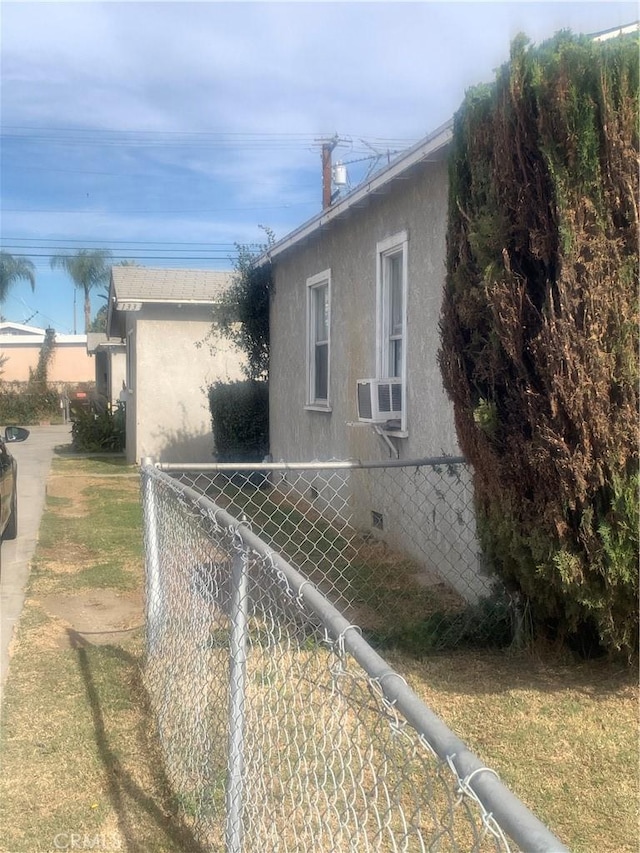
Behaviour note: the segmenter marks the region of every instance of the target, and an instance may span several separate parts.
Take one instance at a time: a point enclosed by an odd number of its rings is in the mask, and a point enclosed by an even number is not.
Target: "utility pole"
[[[326,141],[322,141],[322,209],[325,210],[331,206],[332,190],[332,153],[339,141],[339,137],[336,133],[331,140]]]

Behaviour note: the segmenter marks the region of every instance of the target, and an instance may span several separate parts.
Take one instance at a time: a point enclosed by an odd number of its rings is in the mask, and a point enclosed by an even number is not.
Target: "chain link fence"
[[[529,851],[562,851],[566,849],[435,716],[309,579],[301,574],[250,529],[213,501],[148,464],[142,470],[146,557],[147,659],[145,676],[169,778],[186,819],[205,850],[233,853],[260,851],[488,851],[518,849]]]
[[[315,463],[226,464],[193,466],[168,464],[158,466],[237,516],[245,516],[262,538],[316,584],[346,617],[360,626],[368,639],[378,647],[393,645],[429,651],[469,643],[477,645],[508,645],[520,618],[515,605],[499,582],[485,572],[476,535],[470,468],[461,458],[445,458],[381,463],[339,462]]]

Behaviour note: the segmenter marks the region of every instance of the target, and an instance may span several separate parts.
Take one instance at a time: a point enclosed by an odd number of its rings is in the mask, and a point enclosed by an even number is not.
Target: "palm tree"
[[[90,293],[92,289],[108,280],[110,269],[108,262],[111,253],[107,250],[97,249],[92,250],[82,249],[72,255],[55,255],[50,259],[51,269],[59,268],[64,270],[72,280],[76,288],[82,291],[84,295],[85,332],[89,331],[91,323],[91,310]]]
[[[35,287],[35,268],[32,262],[26,258],[16,257],[5,251],[0,251],[0,304],[4,302],[12,285],[19,280],[27,280],[31,285],[33,291]]]
[[[98,309],[95,316],[91,322],[89,331],[94,332],[105,332],[108,314],[108,303],[110,287],[108,282],[103,285],[100,292],[97,294],[99,298],[105,301],[105,304],[101,305]],[[125,259],[114,264],[114,266],[133,267],[138,267],[142,266],[137,261]]]

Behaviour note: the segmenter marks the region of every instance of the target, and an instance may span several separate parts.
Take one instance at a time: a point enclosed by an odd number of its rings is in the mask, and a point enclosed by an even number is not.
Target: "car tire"
[[[17,515],[17,494],[15,488],[14,490],[11,506],[11,513],[4,532],[2,536],[2,540],[12,540],[17,538],[17,524],[18,520]]]

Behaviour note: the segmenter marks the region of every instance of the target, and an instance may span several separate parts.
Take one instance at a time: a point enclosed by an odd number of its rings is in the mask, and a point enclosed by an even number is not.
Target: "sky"
[[[0,249],[31,259],[36,269],[36,288],[17,282],[0,310],[5,319],[67,333],[84,331],[82,300],[63,271],[50,269],[50,256],[86,248],[109,249],[114,262],[133,259],[145,266],[232,270],[237,244],[263,244],[267,226],[279,239],[321,210],[321,142],[339,136],[333,160],[345,162],[351,186],[451,118],[470,87],[493,80],[495,70],[508,59],[510,40],[521,31],[538,44],[562,28],[589,34],[631,23],[640,17],[637,2],[329,2],[38,2],[3,0],[0,6]],[[96,292],[92,299],[94,312],[104,303]]]

